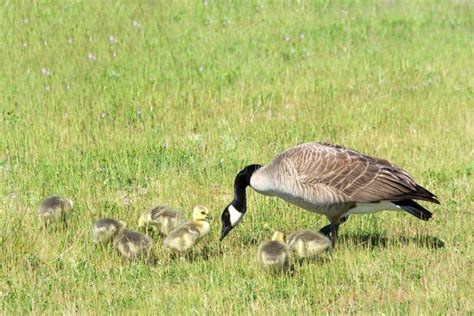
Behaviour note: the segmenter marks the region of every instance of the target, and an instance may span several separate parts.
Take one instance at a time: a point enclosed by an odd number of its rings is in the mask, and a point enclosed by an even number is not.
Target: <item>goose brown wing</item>
[[[306,198],[317,199],[323,199],[322,203],[371,202],[383,200],[391,200],[420,199],[437,203],[436,197],[428,191],[415,183],[409,174],[400,168],[392,165],[388,161],[364,155],[354,150],[331,144],[311,143],[298,146],[283,153],[275,159],[275,163],[286,168],[294,169],[285,173],[292,175],[301,192]]]

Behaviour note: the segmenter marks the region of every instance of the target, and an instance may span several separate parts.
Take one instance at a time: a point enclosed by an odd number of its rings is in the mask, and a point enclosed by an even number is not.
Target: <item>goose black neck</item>
[[[250,184],[250,180],[254,172],[262,166],[257,164],[253,164],[247,166],[239,172],[235,178],[234,185],[234,199],[232,204],[236,209],[242,213],[245,213],[246,209],[246,187]]]

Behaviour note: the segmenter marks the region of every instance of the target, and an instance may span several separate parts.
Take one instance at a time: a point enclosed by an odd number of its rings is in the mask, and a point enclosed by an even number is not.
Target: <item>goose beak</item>
[[[230,226],[223,226],[222,229],[220,241],[222,241],[232,229],[234,227]]]

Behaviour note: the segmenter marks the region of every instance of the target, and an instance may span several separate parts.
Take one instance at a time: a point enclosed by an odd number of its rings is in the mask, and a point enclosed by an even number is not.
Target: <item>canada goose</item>
[[[208,221],[212,219],[207,208],[203,206],[196,206],[193,210],[193,220],[182,224],[172,231],[165,239],[163,243],[165,248],[181,252],[187,251],[195,245],[195,243],[205,236],[209,234],[210,230],[210,225]]]
[[[326,215],[330,222],[322,231],[330,230],[331,242],[335,246],[339,224],[352,214],[372,213],[383,210],[405,211],[418,218],[425,220],[431,219],[432,213],[414,201],[415,199],[440,204],[435,195],[417,184],[407,172],[385,160],[371,157],[341,146],[325,143],[316,142],[303,144],[290,149],[276,156],[270,164],[263,166],[256,164],[249,165],[240,171],[235,178],[234,185],[234,199],[224,210],[221,217],[222,223],[221,241],[241,220],[247,209],[246,204],[246,187],[250,185],[253,189],[262,194],[272,196],[277,196],[288,202],[315,213]]]
[[[147,228],[149,226],[155,229],[157,228],[162,235],[166,236],[184,221],[182,214],[172,208],[168,206],[158,206],[154,208],[143,213],[140,217],[138,222],[138,226]]]
[[[294,253],[297,258],[302,259],[313,259],[315,258],[325,251],[331,248],[331,243],[330,239],[321,233],[308,230],[302,230],[292,234],[287,238],[287,242],[290,250]]]
[[[93,223],[92,230],[92,234],[94,243],[107,243],[113,240],[120,232],[122,230],[126,228],[126,223],[122,221],[109,218],[104,218],[98,220]]]
[[[60,196],[49,196],[42,201],[38,209],[38,214],[40,218],[44,221],[45,225],[56,221],[61,220],[65,222],[67,214],[73,207],[73,201],[68,198]]]
[[[133,231],[127,230],[122,230],[114,240],[114,246],[125,259],[134,259],[147,254],[151,248],[152,243],[149,237],[141,233]]]
[[[260,245],[257,251],[257,261],[262,268],[267,271],[272,273],[276,273],[283,272],[289,270],[290,266],[290,261],[291,257],[289,248],[285,241],[285,235],[277,230],[273,235],[271,241],[266,241]]]

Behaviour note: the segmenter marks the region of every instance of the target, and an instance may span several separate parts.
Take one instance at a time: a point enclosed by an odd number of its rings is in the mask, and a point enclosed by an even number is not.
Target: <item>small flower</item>
[[[100,113],[100,117],[102,118],[106,118],[108,115],[108,113],[104,111]]]
[[[169,147],[169,144],[165,142],[163,145],[163,148],[166,149]]]
[[[28,46],[29,45],[25,42],[23,42],[22,45],[23,48],[27,48]]]
[[[127,206],[128,205],[130,204],[130,200],[128,198],[124,198],[122,201],[122,204]]]
[[[93,40],[92,36],[89,36],[89,42],[93,42]]]
[[[303,40],[305,36],[305,35],[302,31],[299,35],[300,40]]]
[[[24,18],[23,22],[25,23],[23,24],[28,24],[29,23],[29,19],[28,18]]]
[[[203,4],[204,6],[208,6],[208,0],[203,0]]]
[[[112,58],[116,58],[117,56],[116,52],[114,52],[116,51],[112,52]]]
[[[88,52],[87,58],[90,60],[95,61],[97,58],[95,54],[89,53]]]
[[[43,43],[44,46],[47,46],[48,45],[48,41],[46,40],[44,40]]]
[[[144,195],[148,193],[148,189],[144,187],[140,187],[138,190],[138,193],[142,195]]]
[[[142,113],[139,109],[137,112],[137,116],[140,117],[142,116]]]
[[[132,26],[136,28],[140,28],[141,26],[139,22],[137,21],[133,21]]]
[[[17,195],[16,192],[11,192],[10,195],[11,200],[12,199],[16,199]]]
[[[290,36],[286,34],[285,34],[283,39],[284,39],[285,42],[289,42],[290,40]]]
[[[69,113],[68,112],[64,112],[63,117],[64,119],[68,119],[69,117]]]
[[[203,71],[204,73],[205,67],[202,65],[200,65],[198,69],[198,71],[202,73]]]
[[[73,38],[71,37],[70,37],[67,39],[67,43],[70,44],[74,43],[73,42]]]
[[[49,85],[45,85],[44,88],[44,89],[47,93],[50,89]]]
[[[51,73],[47,70],[49,69],[43,68],[41,70],[41,74],[46,76],[50,74]]]
[[[64,88],[67,90],[70,90],[71,88],[69,84],[66,84]]]
[[[263,10],[263,5],[261,4],[257,4],[256,9],[258,12]]]
[[[223,25],[226,27],[230,25],[230,20],[228,18],[224,18]]]
[[[112,44],[117,43],[117,40],[115,36],[113,35],[109,35],[108,38],[109,42],[114,43]]]

